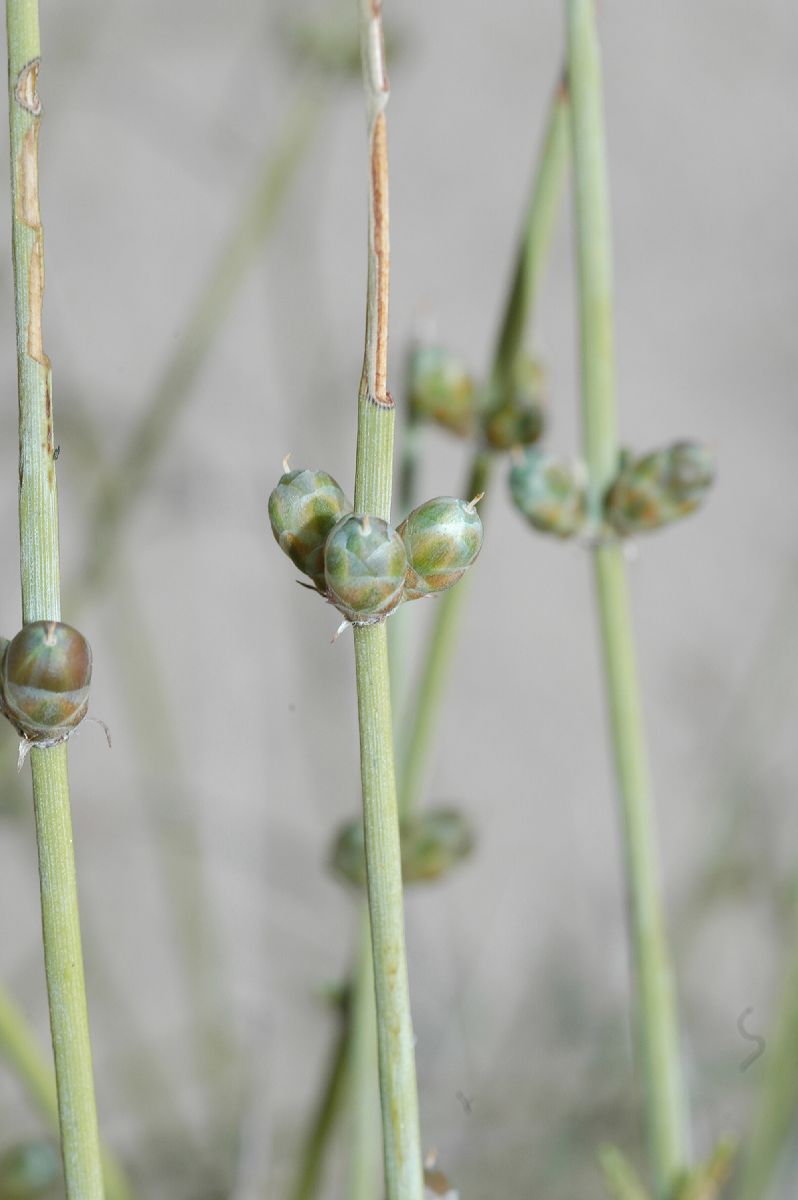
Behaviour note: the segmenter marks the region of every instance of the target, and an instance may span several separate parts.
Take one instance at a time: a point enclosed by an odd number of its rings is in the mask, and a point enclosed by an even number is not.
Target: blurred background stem
[[[552,98],[543,144],[524,221],[522,235],[489,375],[487,398],[493,403],[511,384],[514,370],[524,350],[561,203],[569,148],[567,88],[561,79]],[[403,816],[414,810],[420,793],[448,678],[471,575],[467,576],[435,602],[437,606],[423,661],[421,675],[410,704],[406,706],[408,720],[402,724],[399,808]],[[476,445],[462,494],[466,500],[490,490],[495,454],[487,446]],[[483,504],[479,512],[485,524],[487,505]]]
[[[5,988],[0,987],[0,1051],[26,1089],[31,1100],[54,1134],[58,1136],[59,1126],[58,1103],[55,1082],[51,1065],[47,1062],[25,1017]],[[133,1192],[120,1166],[109,1151],[101,1151],[105,1200],[133,1200]]]
[[[686,1101],[681,1066],[673,979],[661,902],[653,807],[632,635],[632,625],[622,547],[617,543],[599,543],[594,550],[595,581],[613,748],[618,781],[635,993],[637,1038],[644,1079],[647,1126],[652,1171],[658,1200],[670,1198],[676,1177],[688,1164]],[[588,473],[589,506],[596,529],[600,529],[603,496],[617,469],[618,456],[615,399],[610,218],[606,166],[600,62],[593,0],[569,0],[567,8],[569,90],[571,102],[580,322],[584,442]]]

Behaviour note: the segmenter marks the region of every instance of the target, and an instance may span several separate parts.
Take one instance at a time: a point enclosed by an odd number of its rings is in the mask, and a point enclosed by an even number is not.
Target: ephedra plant
[[[23,629],[0,645],[0,708],[20,735],[20,768],[30,751],[40,879],[44,954],[57,1087],[57,1101],[66,1189],[69,1200],[102,1200],[104,1189],[96,1112],[79,923],[67,767],[67,740],[87,713],[92,653],[82,633],[60,621],[60,572],[51,371],[42,343],[42,306],[44,282],[44,250],[38,186],[38,143],[41,109],[38,86],[40,59],[38,8],[36,0],[7,0],[7,16],[12,228],[20,432],[19,503]],[[127,1186],[115,1165],[106,1163],[107,1195],[126,1196]],[[37,1068],[28,1054],[25,1063]]]
[[[352,626],[355,650],[366,875],[376,1009],[378,1058],[386,1192],[389,1200],[422,1200],[424,1188],[413,1037],[405,949],[399,821],[395,775],[386,620],[401,604],[448,591],[475,560],[481,547],[482,529],[474,498],[437,497],[415,508],[396,529],[390,525],[393,463],[394,402],[387,388],[388,309],[390,268],[387,141],[385,111],[389,93],[385,68],[381,5],[373,0],[360,0],[361,41],[368,124],[368,276],[365,351],[357,405],[358,417],[354,505],[327,472],[303,469],[285,472],[270,497],[269,514],[275,537],[297,567],[312,580],[311,586],[344,617],[339,633]]]

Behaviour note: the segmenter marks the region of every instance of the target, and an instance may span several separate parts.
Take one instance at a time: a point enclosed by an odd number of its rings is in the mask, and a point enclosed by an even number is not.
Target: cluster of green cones
[[[703,501],[714,479],[714,462],[707,448],[695,442],[681,441],[638,458],[626,450],[621,454],[616,475],[603,497],[599,522],[591,520],[587,498],[586,470],[582,462],[564,460],[533,446],[519,454],[510,471],[509,484],[514,506],[535,529],[563,538],[581,536],[597,539],[626,538],[663,527],[695,511]]]
[[[286,470],[269,497],[269,518],[276,541],[299,570],[312,581],[312,586],[344,616],[344,624],[366,625],[384,621],[402,602],[440,594],[453,586],[473,563],[481,550],[483,530],[476,506],[480,496],[469,502],[451,497],[437,497],[415,508],[396,529],[376,516],[356,513],[337,482],[323,470]]]

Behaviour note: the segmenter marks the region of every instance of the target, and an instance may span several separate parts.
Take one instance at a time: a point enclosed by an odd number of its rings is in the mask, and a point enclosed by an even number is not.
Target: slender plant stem
[[[512,379],[513,371],[524,348],[543,272],[546,264],[560,206],[568,159],[569,141],[568,94],[564,81],[559,81],[551,104],[547,127],[525,218],[516,263],[491,365],[487,392],[488,404],[495,404]],[[404,817],[414,809],[420,794],[438,715],[445,692],[470,578],[469,574],[439,600],[423,663],[422,673],[410,709],[409,725],[402,746],[399,797],[400,811]],[[475,450],[465,488],[466,499],[488,490],[495,458],[490,450],[480,446]],[[488,506],[483,505],[480,511],[484,523]]]
[[[38,147],[41,105],[37,90],[40,50],[37,0],[7,0],[12,230],[17,343],[20,437],[20,532],[23,622],[60,618],[60,587],[57,496],[55,475],[50,364],[42,346],[42,301],[44,281],[43,236],[39,206]],[[68,1200],[102,1200],[103,1186],[80,935],[65,743],[52,748],[32,751],[31,758],[41,893],[44,952],[57,1085],[62,1150]]]
[[[760,1200],[769,1195],[781,1159],[794,1132],[798,1113],[798,1078],[795,1067],[798,1060],[798,940],[794,940],[785,975],[774,1033],[768,1040],[761,1091],[755,1112],[751,1134],[746,1146],[741,1173],[734,1193],[736,1200]],[[793,919],[798,922],[798,905],[793,905]]]
[[[638,1045],[644,1073],[648,1135],[656,1193],[661,1200],[669,1196],[678,1173],[688,1165],[687,1126],[672,973],[662,913],[652,799],[634,652],[627,583],[622,551],[618,544],[599,544],[594,553],[596,587],[612,739],[619,786],[625,873],[630,914],[632,958],[636,989]],[[568,0],[568,39],[578,263],[584,439],[592,514],[599,519],[602,497],[616,469],[618,454],[615,401],[610,224],[603,121],[600,63],[593,0]]]
[[[321,1179],[324,1157],[331,1130],[340,1107],[346,1086],[350,1036],[349,1023],[345,1015],[340,1018],[338,1032],[328,1067],[319,1101],[300,1155],[300,1170],[290,1195],[290,1200],[310,1200],[317,1195]]]
[[[488,391],[495,396],[521,352],[548,252],[560,202],[568,157],[569,128],[566,89],[561,81],[557,86],[530,199],[508,300],[500,327]],[[417,802],[432,741],[436,716],[442,702],[470,574],[436,603],[435,621],[424,660],[423,671],[411,705],[408,732],[402,741],[398,805],[401,816],[409,815]],[[362,999],[363,979],[370,980],[360,953],[355,970],[351,1021],[359,1025],[350,1042],[350,1100],[354,1121],[349,1200],[365,1200],[373,1194],[373,1170],[363,1163],[370,1138],[373,1046],[364,1033],[371,1017]],[[409,421],[408,438],[400,473],[400,496],[403,516],[414,504],[419,432]],[[493,454],[485,448],[476,449],[463,494],[471,496],[486,490],[492,472]],[[400,609],[390,624],[391,684],[396,685],[395,666],[402,663],[402,626],[405,613]],[[392,692],[392,703],[397,704],[399,697]]]
[[[118,529],[130,507],[141,494],[158,457],[188,399],[218,333],[223,326],[241,286],[257,260],[257,253],[272,229],[324,110],[326,91],[317,85],[305,87],[293,107],[276,151],[270,154],[231,234],[215,260],[207,280],[182,329],[181,335],[147,407],[132,433],[121,461],[99,490],[91,524],[91,555],[81,580],[81,589],[92,592],[113,562]]]
[[[351,1119],[349,1167],[346,1196],[348,1200],[372,1200],[377,1191],[379,1132],[378,1116],[379,1112],[377,1034],[373,964],[368,906],[363,904],[361,912],[354,978],[352,982],[349,1016],[350,1034],[349,1073],[350,1115]]]
[[[551,102],[543,144],[534,178],[512,281],[499,330],[490,373],[489,400],[495,401],[497,388],[508,386],[528,336],[533,312],[560,209],[569,153],[569,113],[567,84],[563,75],[559,80]]]
[[[386,1190],[388,1200],[422,1200],[423,1185],[414,1048],[405,945],[400,847],[396,792],[387,643],[384,623],[354,628],[367,879],[374,972]],[[387,391],[387,335],[389,268],[388,175],[385,109],[388,97],[380,0],[358,0],[368,125],[369,183],[368,279],[364,362],[358,398],[358,430],[355,483],[355,511],[389,520],[393,461],[394,404]]]
[[[0,987],[0,1052],[12,1066],[39,1112],[57,1135],[60,1128],[56,1087],[51,1064],[46,1060],[26,1019],[5,988]],[[133,1193],[125,1175],[113,1155],[104,1149],[101,1153],[106,1200],[133,1200]]]

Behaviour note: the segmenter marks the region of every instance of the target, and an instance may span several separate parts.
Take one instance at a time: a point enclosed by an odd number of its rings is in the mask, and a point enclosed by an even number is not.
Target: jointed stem
[[[687,1164],[686,1119],[671,968],[662,915],[652,800],[634,654],[625,568],[619,545],[605,544],[595,550],[595,574],[612,736],[620,796],[626,878],[630,915],[633,968],[636,982],[638,1043],[645,1079],[647,1122],[657,1200],[670,1196],[675,1176]],[[569,85],[571,94],[579,281],[584,438],[592,513],[599,516],[602,496],[615,471],[618,455],[615,404],[610,229],[599,57],[592,0],[568,0]]]
[[[402,883],[386,629],[383,623],[354,629],[367,880],[374,972],[386,1189],[388,1200],[422,1200],[423,1186],[414,1049],[405,948]],[[380,0],[359,0],[361,38],[369,138],[369,239],[367,313],[364,361],[358,400],[358,431],[355,486],[355,510],[389,520],[390,514],[393,448],[394,406],[386,390],[389,259],[388,184],[385,108],[388,99]]]
[[[60,618],[60,598],[57,499],[54,460],[50,366],[42,345],[42,300],[44,281],[43,237],[38,197],[38,141],[41,107],[37,89],[40,50],[37,0],[7,0],[12,233],[17,337],[20,434],[20,527],[23,622]],[[34,750],[31,754],[41,890],[44,949],[67,1196],[72,1200],[102,1200],[103,1188],[81,949],[65,744],[46,750]]]

